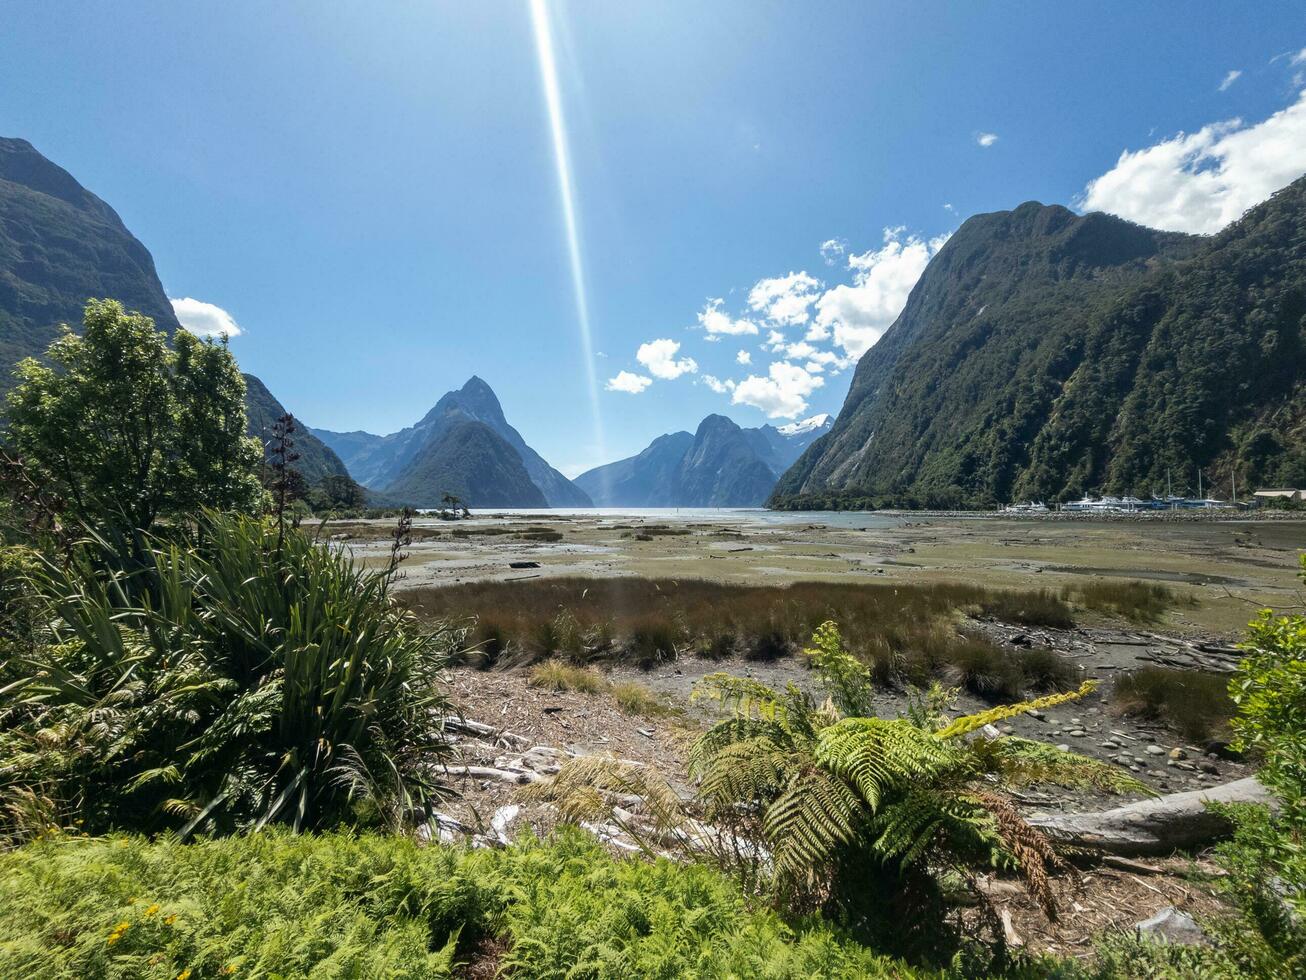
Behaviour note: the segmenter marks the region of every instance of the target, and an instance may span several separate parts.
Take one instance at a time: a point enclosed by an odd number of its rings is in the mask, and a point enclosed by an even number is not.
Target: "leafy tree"
[[[128,312],[114,300],[93,300],[87,303],[81,335],[68,330],[46,350],[46,364],[27,358],[16,367],[17,386],[9,395],[9,442],[45,484],[79,517],[109,517],[135,528],[149,529],[159,517],[195,512],[202,507],[253,513],[263,498],[257,475],[262,448],[245,434],[244,382],[226,345],[177,331],[172,349],[149,317]]]

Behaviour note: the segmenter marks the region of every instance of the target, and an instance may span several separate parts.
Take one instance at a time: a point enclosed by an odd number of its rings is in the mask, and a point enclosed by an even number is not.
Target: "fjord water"
[[[543,520],[565,518],[611,519],[627,518],[649,521],[673,521],[687,523],[716,523],[729,522],[792,526],[819,524],[829,527],[850,528],[889,528],[899,526],[906,520],[906,516],[859,511],[781,511],[758,508],[644,508],[613,507],[607,508],[541,509],[520,508],[498,509],[472,509],[472,521],[491,521],[503,518],[530,517]]]

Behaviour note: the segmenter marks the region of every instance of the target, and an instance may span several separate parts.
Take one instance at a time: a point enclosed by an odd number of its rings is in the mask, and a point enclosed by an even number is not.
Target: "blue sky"
[[[442,393],[476,372],[491,383],[526,440],[566,473],[640,450],[653,437],[721,411],[747,426],[840,408],[855,356],[879,336],[932,251],[968,215],[1034,200],[1101,207],[1147,222],[1209,232],[1306,169],[1306,9],[1297,3],[1039,3],[577,2],[548,4],[593,340],[604,445],[597,445],[537,45],[527,0],[475,3],[45,3],[4,3],[0,40],[0,135],[24,137],[114,206],[153,253],[164,285],[203,324],[225,311],[241,329],[231,343],[240,360],[309,425],[388,432],[418,419]]]

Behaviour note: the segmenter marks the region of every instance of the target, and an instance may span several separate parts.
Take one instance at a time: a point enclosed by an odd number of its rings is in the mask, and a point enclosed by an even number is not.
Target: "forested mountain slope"
[[[517,451],[484,422],[467,419],[453,419],[434,430],[431,438],[422,444],[399,478],[383,488],[385,495],[415,507],[440,507],[446,494],[454,495],[469,507],[547,507],[547,502],[542,492],[532,481]]]
[[[971,217],[932,260],[896,322],[860,361],[846,402],[830,433],[817,441],[781,479],[771,500],[772,506],[987,506],[1014,499],[1064,500],[1092,491],[1142,494],[1196,483],[1199,466],[1208,485],[1236,475],[1241,486],[1306,483],[1306,409],[1303,405],[1306,286],[1306,180],[1302,178],[1209,239],[1152,231],[1104,214],[1075,215],[1062,207],[1026,203],[1015,210]]]

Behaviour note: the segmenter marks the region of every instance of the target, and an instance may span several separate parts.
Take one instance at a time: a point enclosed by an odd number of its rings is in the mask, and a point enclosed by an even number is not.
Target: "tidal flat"
[[[694,578],[736,584],[781,584],[804,581],[854,582],[963,583],[995,589],[1060,591],[1102,581],[1146,581],[1162,583],[1187,600],[1167,612],[1163,626],[1170,633],[1237,638],[1261,607],[1290,610],[1304,603],[1296,573],[1297,554],[1306,549],[1306,521],[1239,519],[1200,521],[1069,521],[900,515],[839,515],[827,522],[818,515],[795,515],[783,521],[768,512],[723,512],[719,514],[574,514],[486,515],[458,523],[418,517],[400,588],[554,577]],[[391,521],[351,521],[327,526],[323,533],[351,551],[366,565],[386,562]]]

